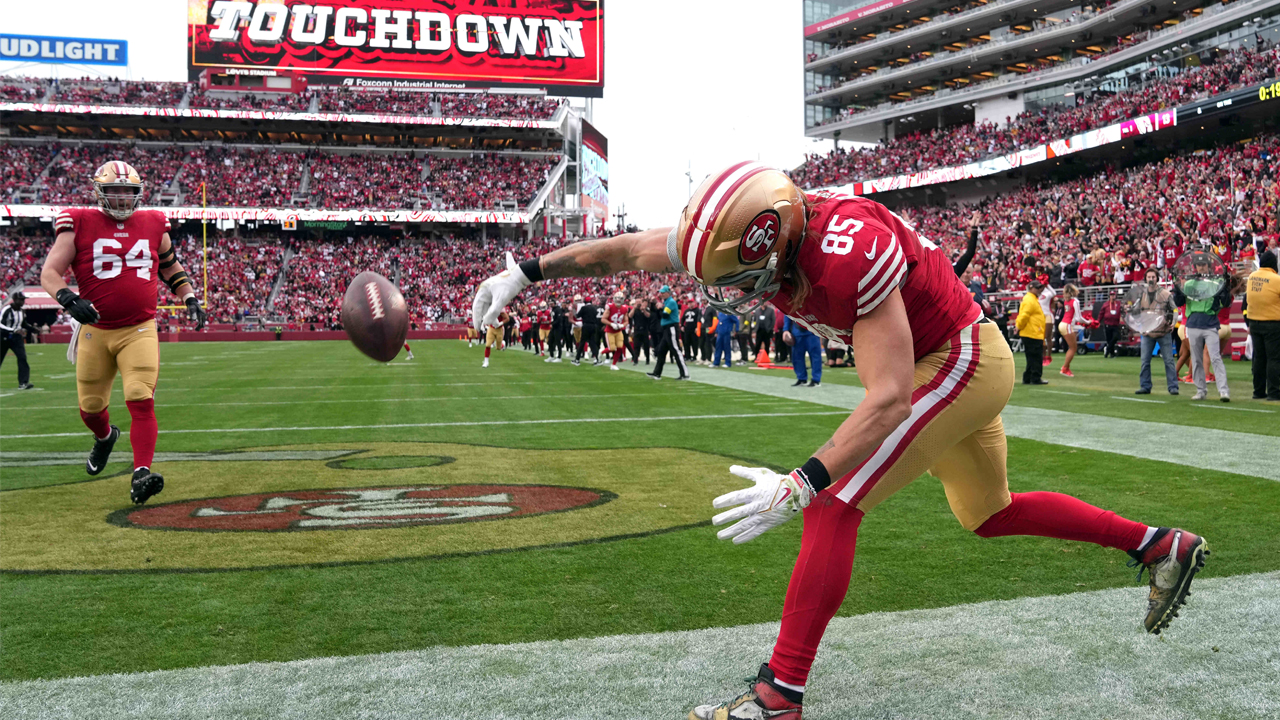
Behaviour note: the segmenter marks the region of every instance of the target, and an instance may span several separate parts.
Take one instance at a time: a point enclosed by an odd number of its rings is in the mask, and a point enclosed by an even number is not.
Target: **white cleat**
[[[482,368],[487,368],[489,365],[489,359],[485,357],[482,364]]]
[[[611,371],[618,371],[619,369],[620,368],[616,365],[611,365],[610,368]]]

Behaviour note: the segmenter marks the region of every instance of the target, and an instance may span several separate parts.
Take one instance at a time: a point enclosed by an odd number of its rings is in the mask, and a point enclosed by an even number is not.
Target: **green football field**
[[[790,470],[821,445],[862,396],[853,369],[828,369],[820,388],[792,388],[789,371],[693,369],[694,382],[651,381],[638,371],[547,363],[516,348],[501,352],[482,370],[481,350],[457,341],[414,342],[416,359],[375,364],[344,342],[164,344],[156,404],[161,428],[155,469],[166,476],[166,490],[140,509],[128,503],[129,446],[123,437],[102,476],[84,474],[89,437],[77,415],[74,373],[62,346],[28,346],[37,391],[17,392],[6,362],[0,413],[0,713],[6,717],[680,717],[694,704],[725,696],[768,655],[802,528],[798,520],[739,547],[714,538],[711,499],[741,485],[727,470],[734,463]],[[861,526],[852,586],[814,667],[805,717],[1180,717],[1263,718],[1280,716],[1280,600],[1280,406],[1250,400],[1249,366],[1228,361],[1233,403],[1167,395],[1159,372],[1153,394],[1136,398],[1138,360],[1088,355],[1074,361],[1075,379],[1048,370],[1049,387],[1016,387],[1007,413],[1010,489],[1063,491],[1147,524],[1181,526],[1208,537],[1214,551],[1182,616],[1159,638],[1141,632],[1145,594],[1121,552],[1042,538],[980,539],[957,525],[937,481],[925,476],[872,512]],[[111,420],[127,432],[129,418],[116,383]]]

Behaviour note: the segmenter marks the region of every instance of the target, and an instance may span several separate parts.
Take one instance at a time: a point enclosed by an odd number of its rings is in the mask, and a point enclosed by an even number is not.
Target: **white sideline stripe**
[[[329,431],[375,429],[526,425],[590,423],[674,421],[794,416],[819,416],[844,415],[844,411],[750,413],[608,418],[578,418],[523,420],[470,421],[423,423],[371,424],[365,425],[272,427],[258,428],[160,429],[159,434],[223,434],[236,433]],[[70,433],[0,435],[0,439],[45,438],[64,437],[84,437],[84,431]]]
[[[1169,630],[1157,638],[1141,631],[1145,586],[837,618],[831,622],[807,687],[807,708],[821,718],[973,720],[977,718],[1187,720],[1209,717],[1256,720],[1280,717],[1280,697],[1274,676],[1280,642],[1280,573],[1197,579],[1193,595]],[[743,690],[738,678],[754,672],[777,637],[778,622],[723,628],[499,645],[433,647],[414,651],[0,684],[0,702],[8,720],[137,719],[267,717],[296,720],[338,716],[403,720],[423,718],[552,720],[598,718],[680,718],[697,704],[731,698]]]
[[[288,386],[256,386],[222,387],[206,385],[170,385],[162,383],[157,388],[157,393],[171,390],[216,392],[222,394],[230,392],[253,392],[261,390],[340,390],[344,391],[356,389],[374,390],[388,388],[413,387],[449,387],[472,386],[493,386],[493,383],[481,382],[456,382],[454,383],[401,383]],[[504,385],[582,384],[608,382],[603,379],[579,379],[577,380],[551,380],[504,382]],[[76,389],[70,389],[49,391],[53,393],[75,393]],[[16,391],[8,394],[28,393],[32,391]]]
[[[529,400],[542,400],[546,401],[564,398],[605,398],[628,397],[652,397],[660,399],[670,397],[659,392],[646,393],[612,393],[520,395],[500,396],[429,396],[409,398],[395,398],[287,401],[202,403],[156,403],[156,407],[176,408],[181,407],[263,406],[331,404],[350,404],[411,402],[416,403],[442,401]],[[66,406],[43,406],[20,408],[0,408],[0,411],[19,411],[25,413],[41,410],[57,410],[78,409],[77,404]]]
[[[1240,411],[1269,414],[1275,414],[1276,412],[1271,410],[1234,407],[1220,404],[1216,405],[1202,404],[1194,404],[1190,407],[1213,409],[1223,410]]]
[[[1080,393],[1064,391],[1044,390],[1040,390],[1037,392],[1045,393],[1075,396],[1087,397],[1089,393]]]
[[[1280,437],[1256,434],[1012,405],[1001,411],[1007,436],[1064,446],[1093,450],[1216,471],[1229,472],[1280,481],[1280,464],[1273,459],[1280,456]],[[858,386],[824,383],[817,388],[791,388],[793,380],[785,377],[733,372],[714,372],[691,367],[691,382],[851,410],[865,398],[865,391]],[[815,437],[815,446],[823,440]]]
[[[1121,396],[1110,396],[1110,399],[1133,402],[1157,404],[1166,404],[1166,401],[1136,398]]]

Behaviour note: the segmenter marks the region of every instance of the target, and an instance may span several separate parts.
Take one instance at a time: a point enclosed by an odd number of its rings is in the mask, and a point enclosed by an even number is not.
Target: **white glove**
[[[730,468],[731,473],[755,483],[754,487],[731,492],[718,497],[713,502],[714,508],[738,507],[716,515],[712,518],[713,525],[718,526],[737,520],[741,521],[717,533],[717,537],[723,540],[732,538],[736,545],[753,539],[768,530],[786,522],[798,514],[809,504],[816,493],[806,480],[797,471],[784,476],[766,468],[751,468],[735,465]]]
[[[472,315],[473,326],[479,333],[485,325],[496,325],[499,313],[523,290],[532,283],[515,262],[512,253],[506,252],[506,270],[483,281],[478,288],[473,302]]]

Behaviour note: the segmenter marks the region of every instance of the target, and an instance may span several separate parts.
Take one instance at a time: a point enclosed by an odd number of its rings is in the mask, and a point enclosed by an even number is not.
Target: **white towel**
[[[67,360],[75,365],[77,353],[79,331],[81,324],[72,318],[70,326],[72,332],[71,339],[68,346],[67,356]]]

